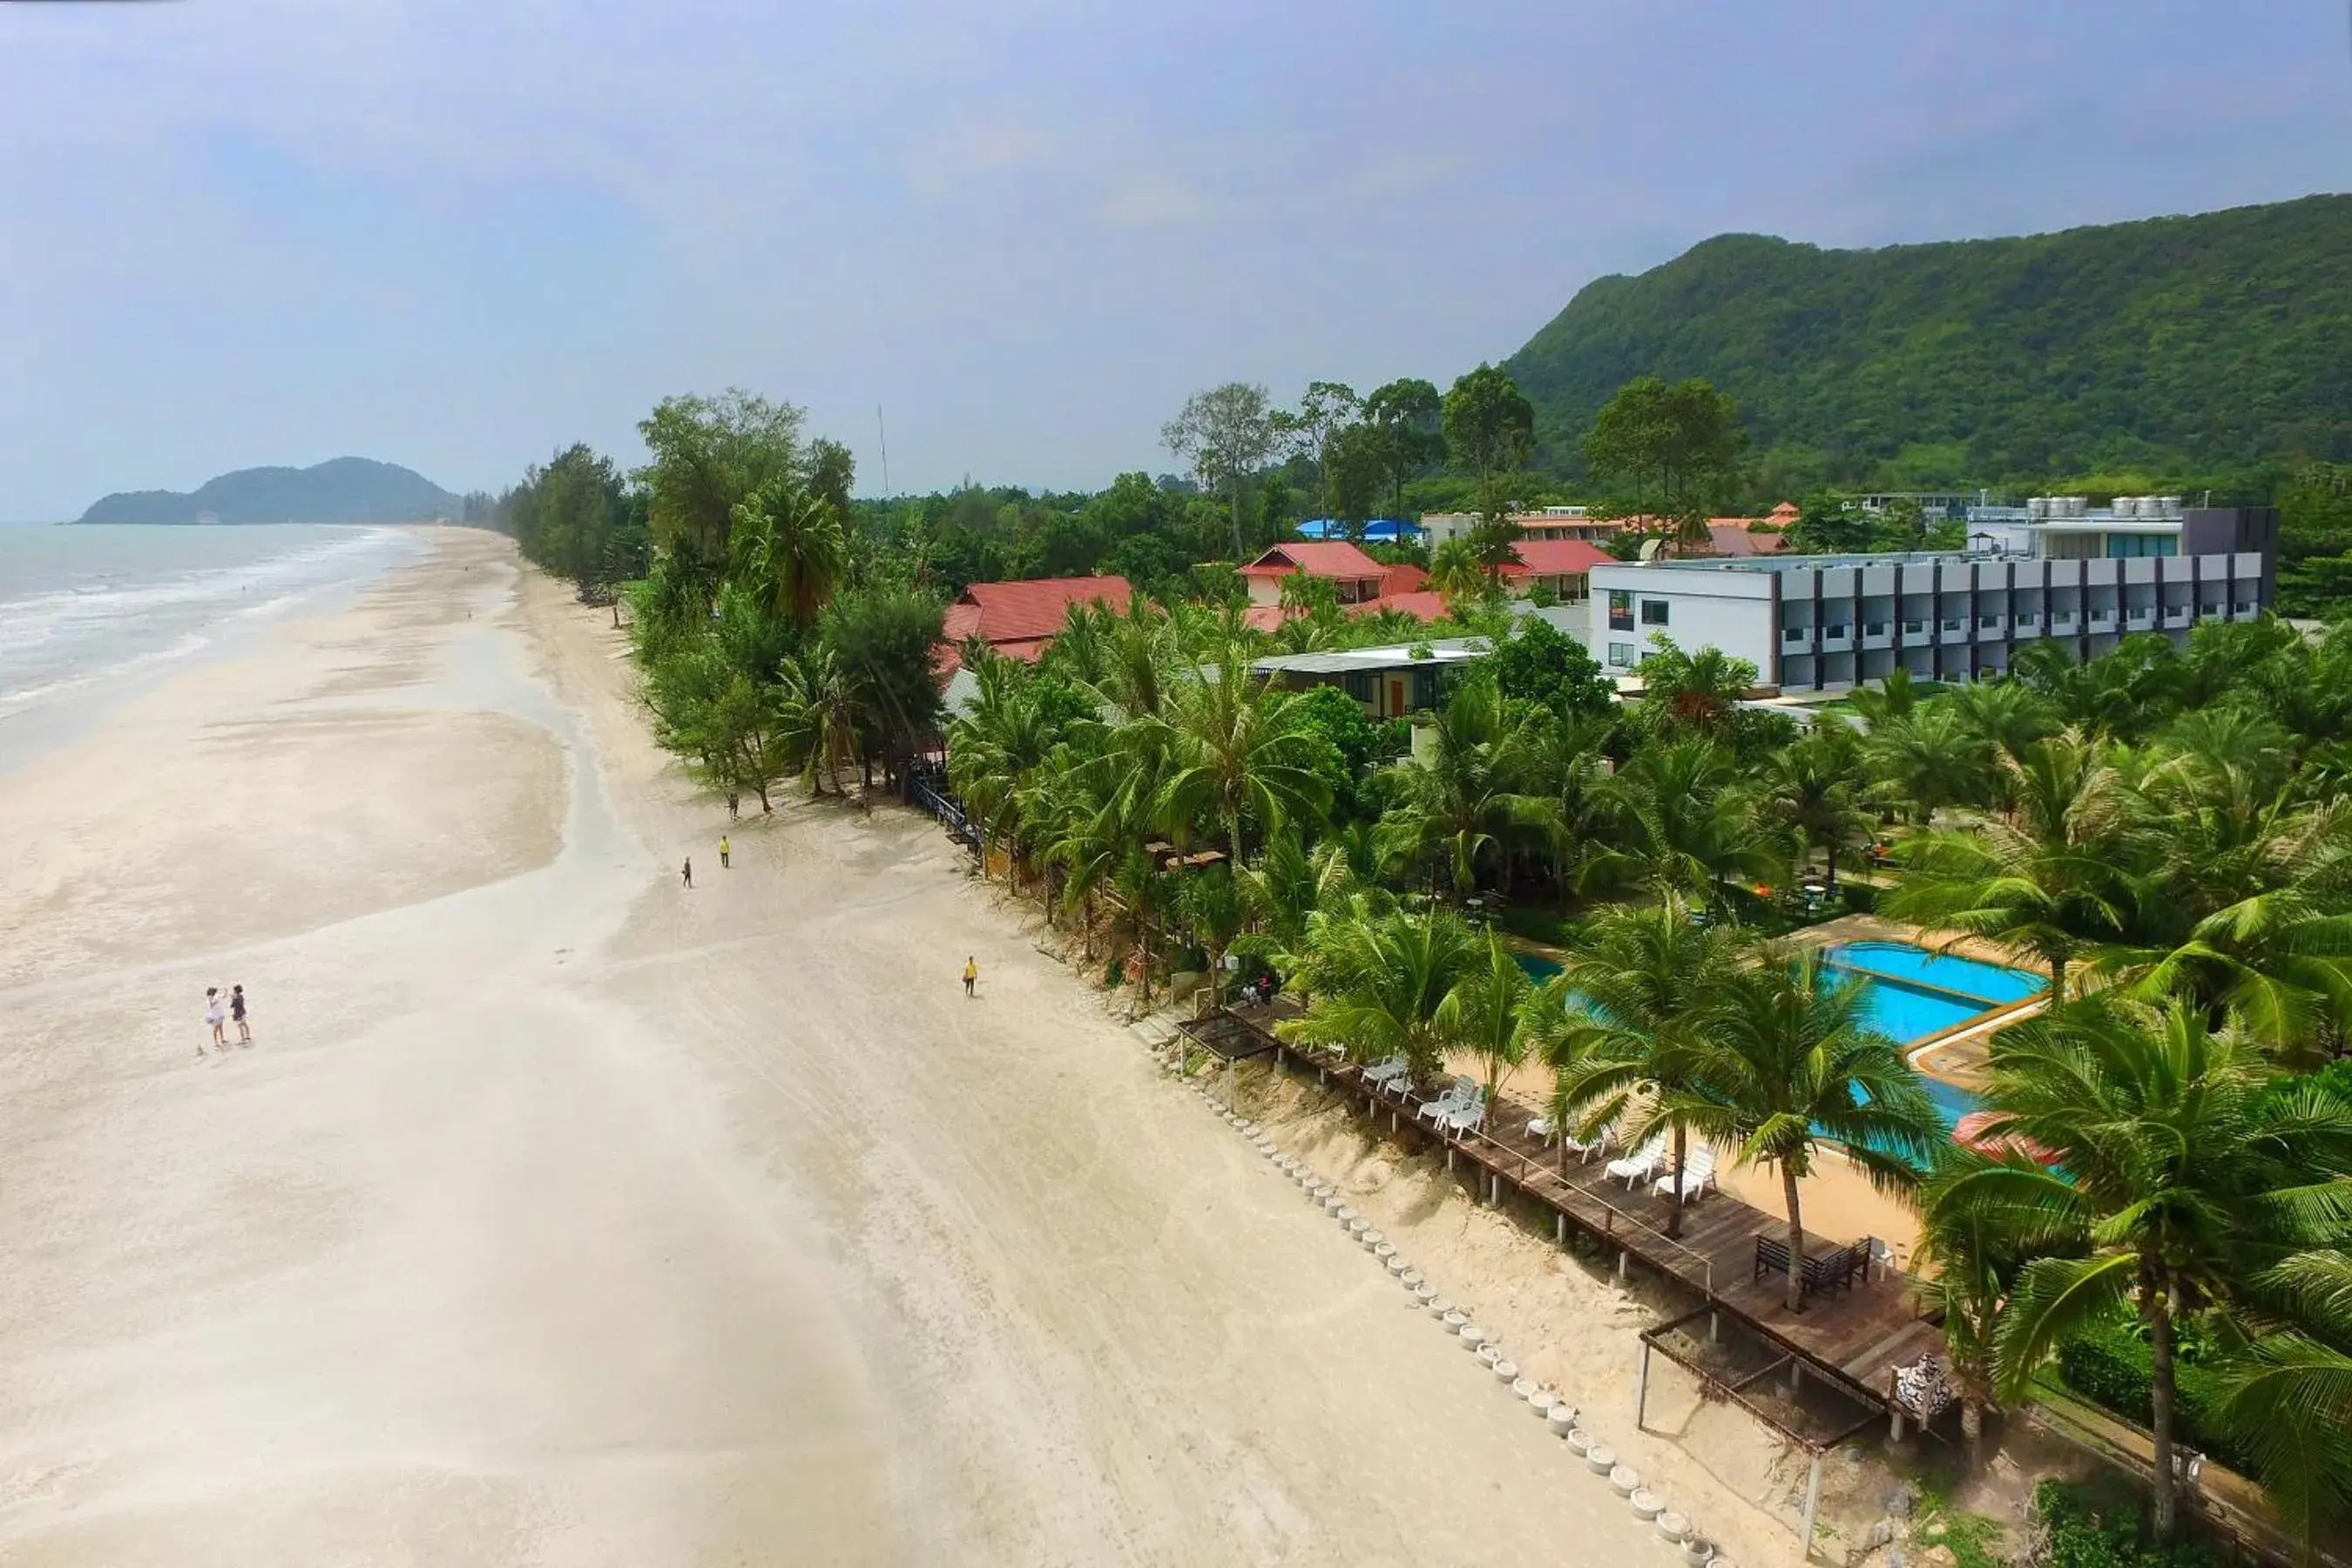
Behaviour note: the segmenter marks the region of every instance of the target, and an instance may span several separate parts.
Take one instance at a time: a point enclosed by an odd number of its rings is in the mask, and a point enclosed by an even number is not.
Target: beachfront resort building
[[[2055,638],[2084,660],[2104,653],[2130,633],[2164,632],[2181,641],[2201,621],[2253,619],[2273,600],[2277,515],[2269,508],[2183,509],[2165,497],[2098,510],[2067,501],[2033,508],[2023,552],[1691,558],[1596,567],[1591,574],[1589,648],[1609,671],[1630,672],[1661,633],[1685,648],[1711,647],[1756,665],[1763,682],[1791,692],[1842,688],[1886,678],[1898,666],[1923,679],[1964,679],[2000,673],[2021,645]]]
[[[1001,654],[1034,663],[1064,625],[1072,604],[1097,603],[1124,614],[1133,598],[1130,584],[1122,575],[1095,576],[972,584],[946,609],[940,667],[942,676],[961,667],[961,647],[975,636]]]
[[[1343,541],[1294,542],[1273,546],[1239,570],[1253,605],[1278,605],[1285,581],[1297,574],[1330,582],[1342,606],[1368,602],[1380,596],[1388,569],[1353,543]]]
[[[1491,653],[1491,644],[1482,637],[1455,637],[1414,644],[1276,656],[1256,660],[1252,668],[1259,679],[1288,689],[1304,690],[1322,684],[1340,687],[1375,720],[1391,720],[1442,706],[1446,690],[1470,663]]]
[[[1549,506],[1510,513],[1508,520],[1517,530],[1520,537],[1575,540],[1599,543],[1613,538],[1626,526],[1622,519],[1592,517],[1583,506]],[[1477,512],[1431,513],[1421,518],[1421,526],[1431,549],[1454,539],[1466,538],[1483,519]]]

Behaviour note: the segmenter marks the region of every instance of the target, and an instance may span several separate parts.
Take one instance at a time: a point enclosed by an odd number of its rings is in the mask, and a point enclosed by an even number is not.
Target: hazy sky
[[[1515,349],[1593,276],[1655,265],[1712,232],[1745,228],[1840,246],[2018,232],[2352,188],[2352,47],[2345,0],[1500,0],[1448,4],[994,0],[807,5],[784,0],[180,0],[180,4],[0,5],[0,519],[71,514],[108,489],[191,487],[222,468],[357,453],[407,463],[450,488],[495,487],[561,444],[582,438],[637,461],[634,423],[663,394],[740,384],[798,403],[859,454],[861,490],[880,489],[875,406],[885,405],[895,489],[986,480],[1091,486],[1127,468],[1169,468],[1157,431],[1192,389],[1230,378],[1259,379],[1287,399],[1309,378],[1449,377]]]

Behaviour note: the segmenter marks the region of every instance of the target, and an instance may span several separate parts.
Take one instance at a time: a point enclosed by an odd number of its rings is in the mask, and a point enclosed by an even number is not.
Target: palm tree
[[[1026,667],[1010,658],[993,657],[983,659],[973,670],[980,689],[971,706],[950,731],[948,752],[949,777],[961,800],[978,816],[987,836],[1007,840],[1009,879],[1018,889],[1023,844],[1019,811],[1021,793],[1034,769],[1041,765],[1057,737],[1053,721],[1038,702]]]
[[[2287,1519],[2308,1553],[2323,1525],[2352,1513],[2352,1254],[2339,1247],[2293,1253],[2249,1281],[2252,1324],[2263,1331],[2232,1348],[2210,1367],[2216,1394],[2207,1418],[2249,1454],[2272,1504]]]
[[[1718,739],[1727,728],[1737,702],[1756,684],[1759,671],[1754,664],[1730,657],[1712,646],[1688,653],[1663,633],[1653,637],[1654,650],[1643,658],[1636,669],[1644,685],[1643,710],[1664,720],[1664,727],[1677,727]]]
[[[2056,733],[2060,727],[2048,704],[2032,689],[2016,681],[1990,680],[1960,684],[1937,700],[1937,706],[1948,706],[1980,746],[1988,766],[1998,753],[2021,760],[2030,746]]]
[[[1433,720],[1436,744],[1428,761],[1400,764],[1402,805],[1381,826],[1391,851],[1402,857],[1444,859],[1456,898],[1466,898],[1476,889],[1479,863],[1515,839],[1556,843],[1563,824],[1558,802],[1521,788],[1533,763],[1534,717],[1512,715],[1494,680],[1480,674],[1457,684]]]
[[[1487,571],[1468,539],[1454,538],[1439,544],[1431,553],[1429,586],[1449,598],[1474,598],[1486,591],[1489,582]]]
[[[1849,695],[1846,701],[1868,729],[1874,731],[1912,712],[1919,700],[1913,674],[1907,667],[1897,666],[1885,676],[1878,688],[1856,687]]]
[[[1757,790],[1766,816],[1792,835],[1807,862],[1816,850],[1826,856],[1828,888],[1835,891],[1839,851],[1865,838],[1872,824],[1858,797],[1865,781],[1860,740],[1849,727],[1832,719],[1824,721],[1802,739],[1765,759]]]
[[[786,659],[779,668],[779,700],[782,731],[813,794],[821,795],[820,767],[836,795],[844,795],[838,766],[845,752],[854,754],[858,742],[862,694],[860,683],[840,662],[830,647],[817,643],[794,658]]]
[[[1213,670],[1180,680],[1167,695],[1161,716],[1137,720],[1131,726],[1142,742],[1163,741],[1171,766],[1159,783],[1158,815],[1173,828],[1202,816],[1222,826],[1232,865],[1243,864],[1244,816],[1253,815],[1270,827],[1287,819],[1318,819],[1329,807],[1330,785],[1316,765],[1322,752],[1320,739],[1299,727],[1288,711],[1295,694],[1258,683],[1245,661],[1229,647]]]
[[[1891,803],[1906,807],[1915,822],[1932,825],[1937,809],[1986,798],[1987,785],[1982,742],[1955,709],[1941,701],[1929,701],[1873,728],[1865,743],[1865,754]]]
[[[2122,801],[2116,776],[2091,742],[2071,732],[2031,746],[2022,759],[2002,756],[2001,764],[2015,805],[2013,821],[1988,820],[1973,830],[1936,830],[1905,841],[1895,853],[1906,874],[1885,906],[1892,917],[1987,938],[2033,953],[2049,968],[2053,1000],[2063,996],[2066,968],[2077,956],[2121,932],[2126,910],[2116,843]]]
[[[1920,1193],[1921,1238],[1916,1260],[1923,1264],[1916,1283],[1923,1312],[1942,1315],[1948,1358],[1960,1405],[1963,1440],[1972,1458],[1981,1447],[1984,1411],[1994,1403],[1997,1371],[1996,1333],[2021,1261],[2017,1247],[1992,1215],[1982,1208],[1948,1202],[1943,1194],[1953,1182],[1998,1162],[1979,1152],[1944,1142]]]
[[[1452,913],[1434,911],[1425,916],[1393,912],[1364,919],[1352,912],[1315,914],[1307,972],[1314,996],[1304,1015],[1276,1026],[1285,1039],[1339,1048],[1355,1060],[1370,1060],[1402,1053],[1418,1080],[1440,1071],[1450,1037],[1439,1020],[1442,1007],[1461,980],[1475,972],[1484,955],[1467,925]]]
[[[1921,1166],[1939,1140],[1940,1123],[1927,1097],[1893,1040],[1863,1021],[1864,982],[1858,977],[1833,983],[1822,971],[1817,952],[1793,958],[1774,953],[1730,976],[1721,988],[1711,1015],[1690,1037],[1698,1055],[1687,1071],[1693,1090],[1685,1125],[1717,1145],[1738,1145],[1740,1162],[1778,1165],[1786,1209],[1790,1263],[1786,1303],[1791,1312],[1802,1310],[1805,1238],[1801,1208],[1801,1179],[1811,1173],[1815,1150],[1826,1141],[1843,1144],[1846,1160],[1883,1192],[1906,1193],[1916,1185]]]
[[[1695,1107],[1690,1068],[1701,1056],[1699,1034],[1719,1016],[1719,998],[1744,940],[1732,928],[1698,926],[1680,897],[1670,892],[1655,906],[1610,910],[1596,917],[1578,932],[1555,988],[1560,996],[1579,999],[1570,1023],[1553,1037],[1556,1105],[1588,1133],[1613,1122],[1628,1142],[1639,1143],[1663,1131],[1672,1136],[1675,1199],[1666,1235],[1681,1235],[1684,1205],[1680,1184]]]
[[[1041,858],[1061,870],[1063,904],[1079,914],[1086,962],[1091,963],[1096,956],[1096,896],[1115,878],[1128,843],[1132,841],[1109,804],[1087,793],[1071,797],[1072,809],[1047,828]]]
[[[840,580],[846,563],[846,540],[841,517],[830,502],[789,476],[771,479],[733,509],[730,546],[732,579],[751,584],[772,615],[803,627],[810,626]]]
[[[1177,901],[1192,942],[1202,950],[1207,957],[1211,1006],[1221,1006],[1223,960],[1244,929],[1247,914],[1230,866],[1209,866],[1183,874]]]
[[[2251,1048],[2209,1029],[2202,1009],[2175,1002],[2158,1010],[2104,996],[2065,1003],[1994,1037],[1989,1096],[2009,1132],[2049,1152],[2053,1170],[2021,1155],[1972,1165],[1937,1184],[1931,1230],[1980,1217],[2036,1258],[2021,1269],[1994,1338],[2000,1390],[2016,1397],[2061,1343],[2114,1312],[2136,1311],[2151,1351],[2155,1535],[2168,1540],[2175,1529],[2176,1340],[2182,1317],[2235,1300],[2267,1247],[2326,1245],[2352,1220],[2352,1107],[2312,1085],[2283,1097],[2265,1096],[2267,1071]]]
[[[1712,900],[1730,876],[1767,878],[1786,864],[1781,847],[1758,817],[1751,797],[1733,788],[1740,776],[1730,754],[1702,735],[1646,746],[1612,779],[1609,798],[1613,808],[1613,844],[1592,856],[1584,871],[1585,886],[1597,887],[1632,880],[1659,890]]]
[[[1528,1008],[1534,985],[1509,949],[1489,931],[1481,952],[1475,954],[1465,974],[1441,1004],[1435,1023],[1439,1032],[1451,1045],[1478,1057],[1485,1068],[1485,1104],[1492,1106],[1505,1074],[1526,1060],[1538,1037],[1540,1023]]]
[[[1104,637],[1104,672],[1094,689],[1128,719],[1156,717],[1160,712],[1171,672],[1180,665],[1171,618],[1139,596],[1132,600],[1125,615],[1113,617]]]
[[[2131,793],[2128,830],[2134,863],[2150,868],[2140,879],[2132,931],[2093,959],[2092,969],[2128,984],[2145,999],[2181,994],[2208,1005],[2217,1020],[2225,1010],[2266,1049],[2292,1056],[2352,1029],[2352,810],[2338,799],[2308,805],[2285,790],[2283,775],[2252,758],[2235,762],[2185,752],[2161,759]]]

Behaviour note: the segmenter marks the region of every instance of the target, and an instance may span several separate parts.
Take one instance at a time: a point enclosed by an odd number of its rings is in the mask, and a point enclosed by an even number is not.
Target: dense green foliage
[[[404,467],[347,456],[302,468],[274,467],[237,470],[213,478],[193,493],[168,491],[116,492],[95,501],[78,521],[87,523],[195,523],[207,511],[222,523],[329,523],[395,522],[460,517],[466,502]]]
[[[2022,237],[1835,251],[1752,235],[1721,236],[1647,273],[1594,280],[1505,364],[1538,407],[1541,461],[1572,473],[1579,442],[1617,388],[1639,376],[1703,377],[1737,401],[1760,455],[1760,471],[1782,495],[1821,485],[2000,485],[2056,475],[2154,469],[2179,476],[2231,471],[2292,454],[2343,460],[2352,447],[2352,196],[2317,196],[2294,202]]]

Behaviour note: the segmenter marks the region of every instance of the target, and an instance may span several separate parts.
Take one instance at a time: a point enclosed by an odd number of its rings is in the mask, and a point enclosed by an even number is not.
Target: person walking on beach
[[[718,849],[722,868],[729,868],[730,862],[730,845],[727,836],[722,835],[719,841]]]
[[[969,955],[962,973],[963,988],[968,998],[973,998],[976,994],[975,988],[979,972],[973,956]]]
[[[216,987],[206,987],[205,1019],[209,1027],[213,1044],[225,1051],[226,1046],[225,1029],[226,1011],[224,1003]],[[200,1057],[205,1053],[201,1045],[197,1050]]]
[[[238,1030],[240,1045],[249,1045],[252,1039],[247,1013],[247,1003],[240,983],[232,985],[229,1005],[230,1016]]]
[[[737,792],[730,791],[727,795],[727,802],[730,819],[740,819],[740,796]]]
[[[692,886],[692,869],[690,855],[683,859],[681,871],[682,884],[684,888],[690,889]]]

